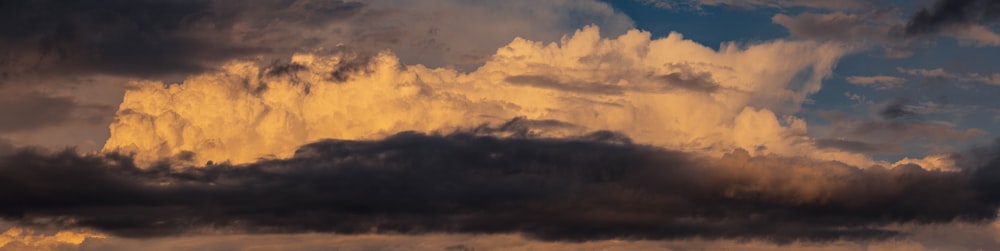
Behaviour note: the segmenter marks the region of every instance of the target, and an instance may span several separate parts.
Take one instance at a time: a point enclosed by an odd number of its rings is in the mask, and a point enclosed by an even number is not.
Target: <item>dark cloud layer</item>
[[[225,0],[117,0],[109,1],[87,0],[12,0],[0,2],[0,65],[4,65],[2,74],[7,77],[35,72],[45,74],[83,74],[96,73],[146,77],[199,72],[231,59],[270,53],[285,52],[314,40],[294,33],[293,27],[314,27],[350,17],[364,8],[361,3],[329,0],[262,0],[247,4],[243,1]]]
[[[83,156],[70,152],[49,155],[23,151],[0,159],[0,215],[4,220],[95,228],[118,236],[145,237],[193,233],[207,229],[242,232],[301,232],[372,233],[520,233],[542,240],[646,239],[705,238],[759,239],[775,242],[881,238],[904,234],[885,227],[894,223],[943,223],[958,220],[985,220],[994,218],[1000,196],[995,190],[1000,166],[993,162],[960,172],[927,171],[912,165],[894,167],[861,169],[836,162],[819,162],[800,158],[752,157],[739,150],[716,160],[653,147],[627,143],[605,133],[574,139],[499,138],[465,133],[438,136],[404,132],[380,141],[326,140],[302,147],[292,159],[268,160],[243,166],[216,165],[194,168],[169,167],[165,164],[145,169],[134,166],[129,158],[121,155]]]
[[[934,34],[945,29],[976,24],[984,24],[997,21],[1000,16],[1000,2],[993,0],[939,0],[930,8],[925,8],[918,12],[910,19],[905,28],[906,35],[913,35]]]

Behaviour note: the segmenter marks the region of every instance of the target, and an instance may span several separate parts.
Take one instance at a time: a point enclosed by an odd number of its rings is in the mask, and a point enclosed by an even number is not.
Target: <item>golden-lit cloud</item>
[[[32,229],[28,229],[19,227],[10,227],[0,234],[0,250],[6,251],[23,250],[70,250],[77,249],[84,241],[89,240],[107,238],[103,235],[85,231],[58,231],[51,234],[39,233]]]
[[[649,33],[634,30],[615,38],[602,38],[597,27],[589,26],[552,44],[518,38],[498,50],[482,67],[468,73],[446,68],[430,68],[420,65],[402,65],[390,51],[373,56],[346,53],[332,56],[298,54],[289,63],[262,67],[250,62],[231,62],[220,72],[203,74],[186,79],[182,84],[167,85],[157,82],[136,82],[124,97],[104,150],[134,151],[141,161],[192,155],[196,163],[228,161],[247,164],[260,158],[289,157],[303,144],[326,138],[349,139],[375,139],[403,131],[444,132],[487,124],[499,124],[514,118],[559,122],[563,129],[544,132],[556,137],[597,130],[621,131],[637,142],[716,155],[742,148],[755,155],[773,154],[842,161],[859,166],[875,164],[863,155],[813,147],[804,120],[792,116],[821,86],[840,57],[850,52],[850,48],[834,43],[780,40],[746,45],[726,43],[716,50],[674,34],[654,40]]]

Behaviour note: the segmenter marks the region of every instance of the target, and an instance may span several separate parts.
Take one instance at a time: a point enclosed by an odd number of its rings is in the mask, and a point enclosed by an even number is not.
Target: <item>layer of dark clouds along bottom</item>
[[[380,140],[364,141],[327,140],[305,145],[291,159],[263,160],[247,165],[211,164],[199,167],[184,167],[166,162],[147,167],[137,167],[129,156],[121,154],[82,155],[74,152],[42,153],[25,148],[5,154],[0,163],[0,219],[23,224],[92,229],[117,236],[140,238],[183,235],[211,232],[270,233],[327,232],[349,234],[376,233],[409,234],[442,233],[519,233],[531,238],[549,241],[580,241],[610,239],[753,239],[775,242],[885,239],[907,234],[892,225],[990,221],[995,218],[1000,195],[1000,159],[996,147],[983,147],[955,157],[966,167],[960,172],[928,171],[912,165],[860,168],[837,163],[786,157],[751,156],[738,149],[718,159],[634,143],[611,131],[570,138],[497,137],[471,131],[437,135],[406,132]]]

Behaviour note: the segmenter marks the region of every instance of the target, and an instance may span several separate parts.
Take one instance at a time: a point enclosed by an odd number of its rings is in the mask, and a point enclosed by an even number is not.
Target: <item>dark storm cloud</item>
[[[1000,166],[990,164],[960,172],[927,171],[912,165],[894,167],[861,169],[836,162],[822,162],[798,158],[752,157],[742,150],[714,159],[616,140],[612,132],[576,139],[501,138],[462,133],[440,136],[404,133],[378,141],[325,140],[302,147],[293,158],[238,166],[215,165],[193,168],[170,167],[165,164],[144,169],[137,168],[128,157],[117,155],[83,156],[70,152],[49,155],[23,151],[0,159],[0,215],[4,220],[92,228],[119,236],[146,237],[191,233],[207,229],[243,232],[330,232],[350,234],[365,233],[519,233],[542,240],[649,239],[704,238],[757,239],[776,242],[883,238],[905,233],[883,228],[892,223],[944,223],[960,220],[976,221],[994,219],[1000,194],[991,191],[1000,175],[992,175]]]
[[[924,8],[911,17],[905,28],[906,35],[915,35],[934,34],[946,29],[971,25],[976,24],[985,24],[997,21],[1000,16],[1000,2],[993,0],[939,0],[930,8]]]
[[[363,9],[363,4],[336,0],[265,0],[248,2],[232,0],[114,0],[110,1],[88,0],[12,0],[0,2],[0,64],[5,65],[3,76],[12,77],[21,74],[110,74],[145,77],[193,73],[214,67],[220,62],[236,58],[272,53],[290,52],[292,47],[308,44],[309,38],[298,34],[291,27],[318,26],[346,18]]]

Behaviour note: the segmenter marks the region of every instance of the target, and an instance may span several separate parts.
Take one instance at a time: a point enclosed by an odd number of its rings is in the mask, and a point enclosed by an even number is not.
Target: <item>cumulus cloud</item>
[[[402,0],[261,0],[252,2],[228,0],[183,0],[177,1],[13,0],[0,3],[0,84],[5,88],[30,89],[18,93],[39,92],[58,99],[34,99],[40,107],[64,107],[66,99],[75,101],[79,106],[65,109],[86,110],[89,117],[104,117],[102,123],[109,123],[114,111],[97,112],[93,107],[120,104],[127,79],[149,79],[171,83],[179,82],[190,75],[217,71],[232,60],[251,62],[259,66],[286,64],[293,53],[327,55],[350,51],[370,58],[383,50],[391,50],[404,63],[469,70],[481,65],[500,47],[518,36],[538,40],[551,41],[588,24],[602,25],[604,35],[619,35],[634,26],[629,16],[613,10],[609,4],[597,0],[491,1],[439,0],[414,1]],[[56,147],[80,145],[99,149],[108,136],[107,126],[81,126],[77,123],[48,123],[43,129],[0,134],[17,142]],[[39,128],[29,121],[3,120],[6,124],[22,128]],[[51,117],[56,121],[61,113],[53,113]],[[46,113],[29,114],[36,117]]]
[[[0,189],[1,217],[11,221],[93,229],[116,236],[147,237],[197,233],[275,233],[326,232],[350,234],[515,233],[542,240],[665,239],[705,238],[710,239],[752,239],[775,242],[883,239],[907,233],[891,225],[993,220],[1000,197],[994,192],[997,166],[989,159],[955,172],[929,171],[915,165],[860,168],[833,161],[818,161],[800,157],[754,156],[740,149],[717,158],[612,140],[604,136],[569,138],[497,137],[461,132],[438,136],[409,132],[378,140],[324,140],[301,147],[294,157],[239,165],[224,164],[190,168],[165,164],[140,169],[127,157],[115,154],[81,156],[71,152],[48,155],[25,150],[0,159]]]
[[[591,26],[552,44],[518,39],[501,48],[481,67],[470,73],[418,65],[402,66],[390,52],[367,58],[348,53],[329,56],[304,54],[294,57],[289,63],[262,69],[249,62],[235,62],[225,67],[223,72],[198,75],[175,85],[139,81],[127,92],[111,129],[112,134],[104,149],[136,152],[141,160],[154,160],[193,152],[195,162],[217,161],[252,162],[259,158],[288,157],[302,144],[326,138],[370,139],[410,130],[425,132],[443,131],[504,123],[515,116],[533,120],[550,120],[577,126],[577,131],[560,131],[559,137],[582,131],[615,130],[645,143],[719,155],[737,148],[749,149],[753,154],[777,154],[839,160],[866,166],[872,163],[862,155],[817,149],[804,137],[806,126],[802,120],[789,115],[796,112],[809,95],[819,90],[822,80],[829,76],[837,60],[849,50],[834,43],[802,41],[777,41],[748,45],[725,44],[717,51],[674,34],[654,40],[648,32],[632,31],[613,39],[602,38],[598,28]]]

